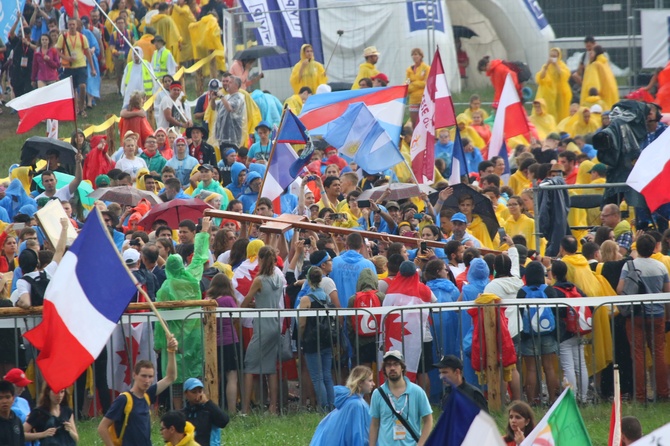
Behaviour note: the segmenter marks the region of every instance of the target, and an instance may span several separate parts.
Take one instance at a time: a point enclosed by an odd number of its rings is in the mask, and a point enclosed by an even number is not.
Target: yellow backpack
[[[112,440],[115,446],[122,446],[123,438],[126,429],[128,424],[130,414],[133,408],[133,400],[132,396],[130,392],[123,392],[122,395],[125,395],[127,400],[124,409],[124,419],[121,430],[120,434],[117,435],[115,424],[110,425],[108,429]],[[149,395],[145,392],[144,397],[148,405],[151,405],[150,399]]]

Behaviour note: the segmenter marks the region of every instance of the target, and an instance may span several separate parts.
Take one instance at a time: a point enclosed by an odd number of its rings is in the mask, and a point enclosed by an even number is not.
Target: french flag
[[[508,74],[501,94],[497,111],[496,111],[494,123],[489,144],[488,160],[495,156],[502,156],[502,148],[504,147],[507,152],[505,141],[510,138],[520,135],[528,135],[531,133],[526,112],[520,100],[513,81],[512,77]],[[506,160],[506,165],[508,166],[507,156],[503,156]]]
[[[643,195],[649,208],[652,212],[656,211],[661,205],[670,202],[670,132],[666,129],[661,135],[642,151],[626,181],[629,186]]]
[[[69,77],[42,88],[37,89],[16,98],[5,105],[17,111],[19,118],[19,124],[17,130],[17,134],[28,132],[36,125],[48,119],[52,119],[60,121],[75,121],[75,109],[74,96],[72,84],[72,78]]]
[[[468,169],[459,129],[456,127],[452,153],[451,171],[448,179],[449,185],[458,184],[462,183],[462,178],[468,176]]]
[[[480,446],[484,445],[499,446],[504,446],[504,443],[493,418],[479,407],[455,385],[453,387],[445,405],[444,410],[437,423],[426,442],[424,446]]]
[[[363,102],[387,133],[395,145],[399,143],[405,108],[405,101],[407,94],[407,85],[384,87],[334,92],[314,95],[310,96],[305,103],[299,117],[309,131],[311,136],[323,136],[328,128],[328,124],[341,116],[347,109],[349,105],[358,102]]]
[[[434,150],[436,129],[456,125],[455,112],[440,53],[438,48],[435,53],[433,61],[427,79],[419,111],[419,119],[413,132],[410,146],[412,165],[412,169],[418,181],[432,180],[434,173]]]
[[[50,387],[55,391],[68,387],[92,364],[106,344],[128,304],[137,291],[134,278],[124,265],[97,209],[89,215],[84,227],[71,247],[62,259],[45,292],[42,322],[23,336],[39,351],[37,363]]]
[[[274,142],[275,146],[271,152],[267,168],[259,196],[268,198],[272,201],[274,212],[281,215],[281,206],[280,197],[288,186],[294,181],[297,175],[293,176],[291,173],[293,164],[298,160],[298,156],[290,144],[306,144],[309,139],[304,125],[293,113],[287,106],[284,110],[278,133]]]

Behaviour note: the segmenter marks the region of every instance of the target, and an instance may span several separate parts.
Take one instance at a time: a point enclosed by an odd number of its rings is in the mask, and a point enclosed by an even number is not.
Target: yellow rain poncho
[[[540,140],[545,140],[548,134],[556,131],[557,126],[555,117],[548,112],[548,107],[544,98],[536,98],[534,102],[538,102],[541,106],[542,113],[537,115],[533,106],[533,111],[529,119],[536,129]]]
[[[173,3],[171,16],[179,32],[182,37],[189,36],[189,25],[190,25],[196,22],[196,18],[188,5],[181,6],[176,3]],[[192,43],[190,38],[183,38],[181,50],[179,57],[173,52],[173,55],[179,64],[195,59],[194,58]]]
[[[197,61],[206,57],[212,52],[218,50],[225,50],[221,38],[221,31],[217,19],[212,15],[207,15],[195,23],[191,23],[188,27],[189,34],[193,50],[193,58]],[[216,66],[218,71],[226,71],[225,57],[221,56],[216,58]],[[203,66],[203,76],[210,76],[209,63]]]
[[[380,73],[376,66],[368,62],[360,64],[358,74],[352,86],[352,90],[359,89],[359,83],[361,79],[366,78],[371,78],[375,76]]]
[[[470,121],[472,121],[472,113],[476,110],[473,110],[469,107],[468,106],[461,114],[465,116]],[[487,111],[480,107],[476,111],[478,111],[482,113],[482,119],[486,121],[489,117],[489,113]]]
[[[493,240],[491,238],[487,227],[483,220],[477,215],[473,215],[472,221],[468,225],[467,229],[472,235],[480,241],[483,247],[494,250],[498,249],[499,245],[499,236],[496,234]]]
[[[604,54],[601,54],[585,68],[580,99],[580,104],[585,102],[591,88],[596,88],[600,97],[605,104],[603,111],[610,110],[615,103],[619,101],[619,96],[618,85],[610,67],[609,62]]]
[[[121,11],[121,10],[117,9],[113,9],[108,12],[109,20],[105,20],[105,26],[110,35],[115,29],[113,23],[115,24],[118,17]],[[130,9],[125,9],[128,18],[132,17]],[[129,31],[131,26],[128,26]],[[103,17],[100,18],[103,19]]]
[[[289,108],[296,116],[300,114],[303,106],[303,102],[301,97],[296,93],[285,100],[284,105],[289,107]]]
[[[576,184],[592,184],[590,171],[596,163],[585,159],[579,166],[577,175]],[[591,227],[600,225],[600,207],[590,209],[586,209],[586,225]],[[602,194],[602,190],[596,189],[575,189],[576,193],[584,195],[595,194]]]
[[[558,51],[558,59],[556,63],[548,63],[537,73],[535,77],[538,87],[535,99],[545,99],[548,113],[554,116],[557,122],[565,118],[569,115],[569,107],[572,96],[572,91],[569,84],[570,73],[569,69],[562,59],[562,51],[558,48],[553,48],[549,51]]]
[[[514,195],[519,195],[523,190],[531,187],[532,186],[531,182],[528,178],[524,176],[521,170],[517,170],[514,174],[511,175],[508,184],[509,187],[512,188]]]
[[[457,116],[457,123],[459,127],[461,138],[466,138],[470,140],[474,146],[480,149],[485,148],[486,144],[479,134],[477,133],[475,129],[470,126],[471,119],[467,117],[463,112]],[[453,141],[455,137],[455,129],[453,126],[450,130],[450,139]]]
[[[600,126],[598,122],[591,118],[592,114],[586,107],[581,107],[569,120],[565,127],[565,131],[572,137],[579,135],[583,136],[587,134],[592,133],[598,130]],[[587,122],[584,116],[585,112],[589,117]]]
[[[180,53],[179,44],[182,40],[182,36],[173,19],[169,16],[165,14],[156,14],[151,19],[151,26],[156,29],[156,33],[164,38],[166,44],[166,48],[171,52],[176,61],[180,61]]]
[[[502,226],[510,237],[517,235],[523,235],[526,240],[528,249],[533,250],[537,250],[537,247],[535,237],[535,222],[536,221],[522,213],[516,221],[512,215],[506,220]],[[542,242],[541,245],[546,245],[546,240],[541,238]],[[543,251],[544,246],[541,246]]]
[[[10,181],[14,179],[18,179],[21,183],[26,193],[30,195],[31,191],[30,189],[32,181],[32,177],[31,173],[33,169],[31,166],[20,166],[11,170],[10,177]]]
[[[603,101],[599,95],[590,95],[585,98],[580,104],[582,106],[590,109],[593,105],[599,105],[601,106],[603,110],[607,110],[607,104]]]
[[[408,84],[408,102],[410,105],[415,104],[420,104],[422,99],[427,77],[431,67],[424,62],[422,62],[416,70],[413,64],[406,69],[406,81]]]
[[[313,94],[315,93],[318,86],[322,84],[326,84],[328,80],[325,70],[322,64],[316,61],[312,58],[305,66],[303,64],[306,59],[305,52],[306,48],[312,48],[311,44],[303,44],[300,51],[301,60],[293,68],[290,77],[290,83],[295,95],[299,93],[300,89],[305,86],[310,88]]]
[[[602,307],[593,313],[593,343],[592,348],[585,348],[586,362],[590,374],[596,373],[604,369],[612,360],[612,341],[609,320],[608,308]],[[568,266],[567,280],[573,283],[578,287],[589,297],[615,296],[616,292],[611,287],[604,276],[596,274],[592,271],[585,257],[580,254],[565,255],[561,260]],[[595,371],[593,367],[594,361],[592,356],[595,356]]]

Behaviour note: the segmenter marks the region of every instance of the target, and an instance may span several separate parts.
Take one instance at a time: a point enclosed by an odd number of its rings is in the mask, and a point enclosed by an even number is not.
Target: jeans
[[[668,399],[669,393],[667,378],[667,367],[665,363],[665,318],[661,316],[646,316],[636,316],[627,319],[626,324],[628,337],[634,357],[634,370],[635,396],[638,401],[643,403],[646,399],[645,346],[649,348],[652,355],[653,363],[652,376],[655,376],[656,398]]]
[[[334,407],[334,387],[331,370],[333,355],[331,347],[312,353],[305,353],[304,356],[306,361],[306,365],[315,390],[319,406],[327,411]]]
[[[573,389],[575,389],[575,393],[582,402],[586,400],[587,396],[589,379],[584,353],[584,348],[581,344],[578,336],[574,336],[562,342],[559,344],[560,364],[566,379]]]

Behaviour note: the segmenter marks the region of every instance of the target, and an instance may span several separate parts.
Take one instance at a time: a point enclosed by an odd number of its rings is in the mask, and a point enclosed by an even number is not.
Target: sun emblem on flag
[[[347,145],[343,148],[343,152],[345,153],[351,157],[356,154],[361,144],[357,142],[353,142],[348,145]]]

